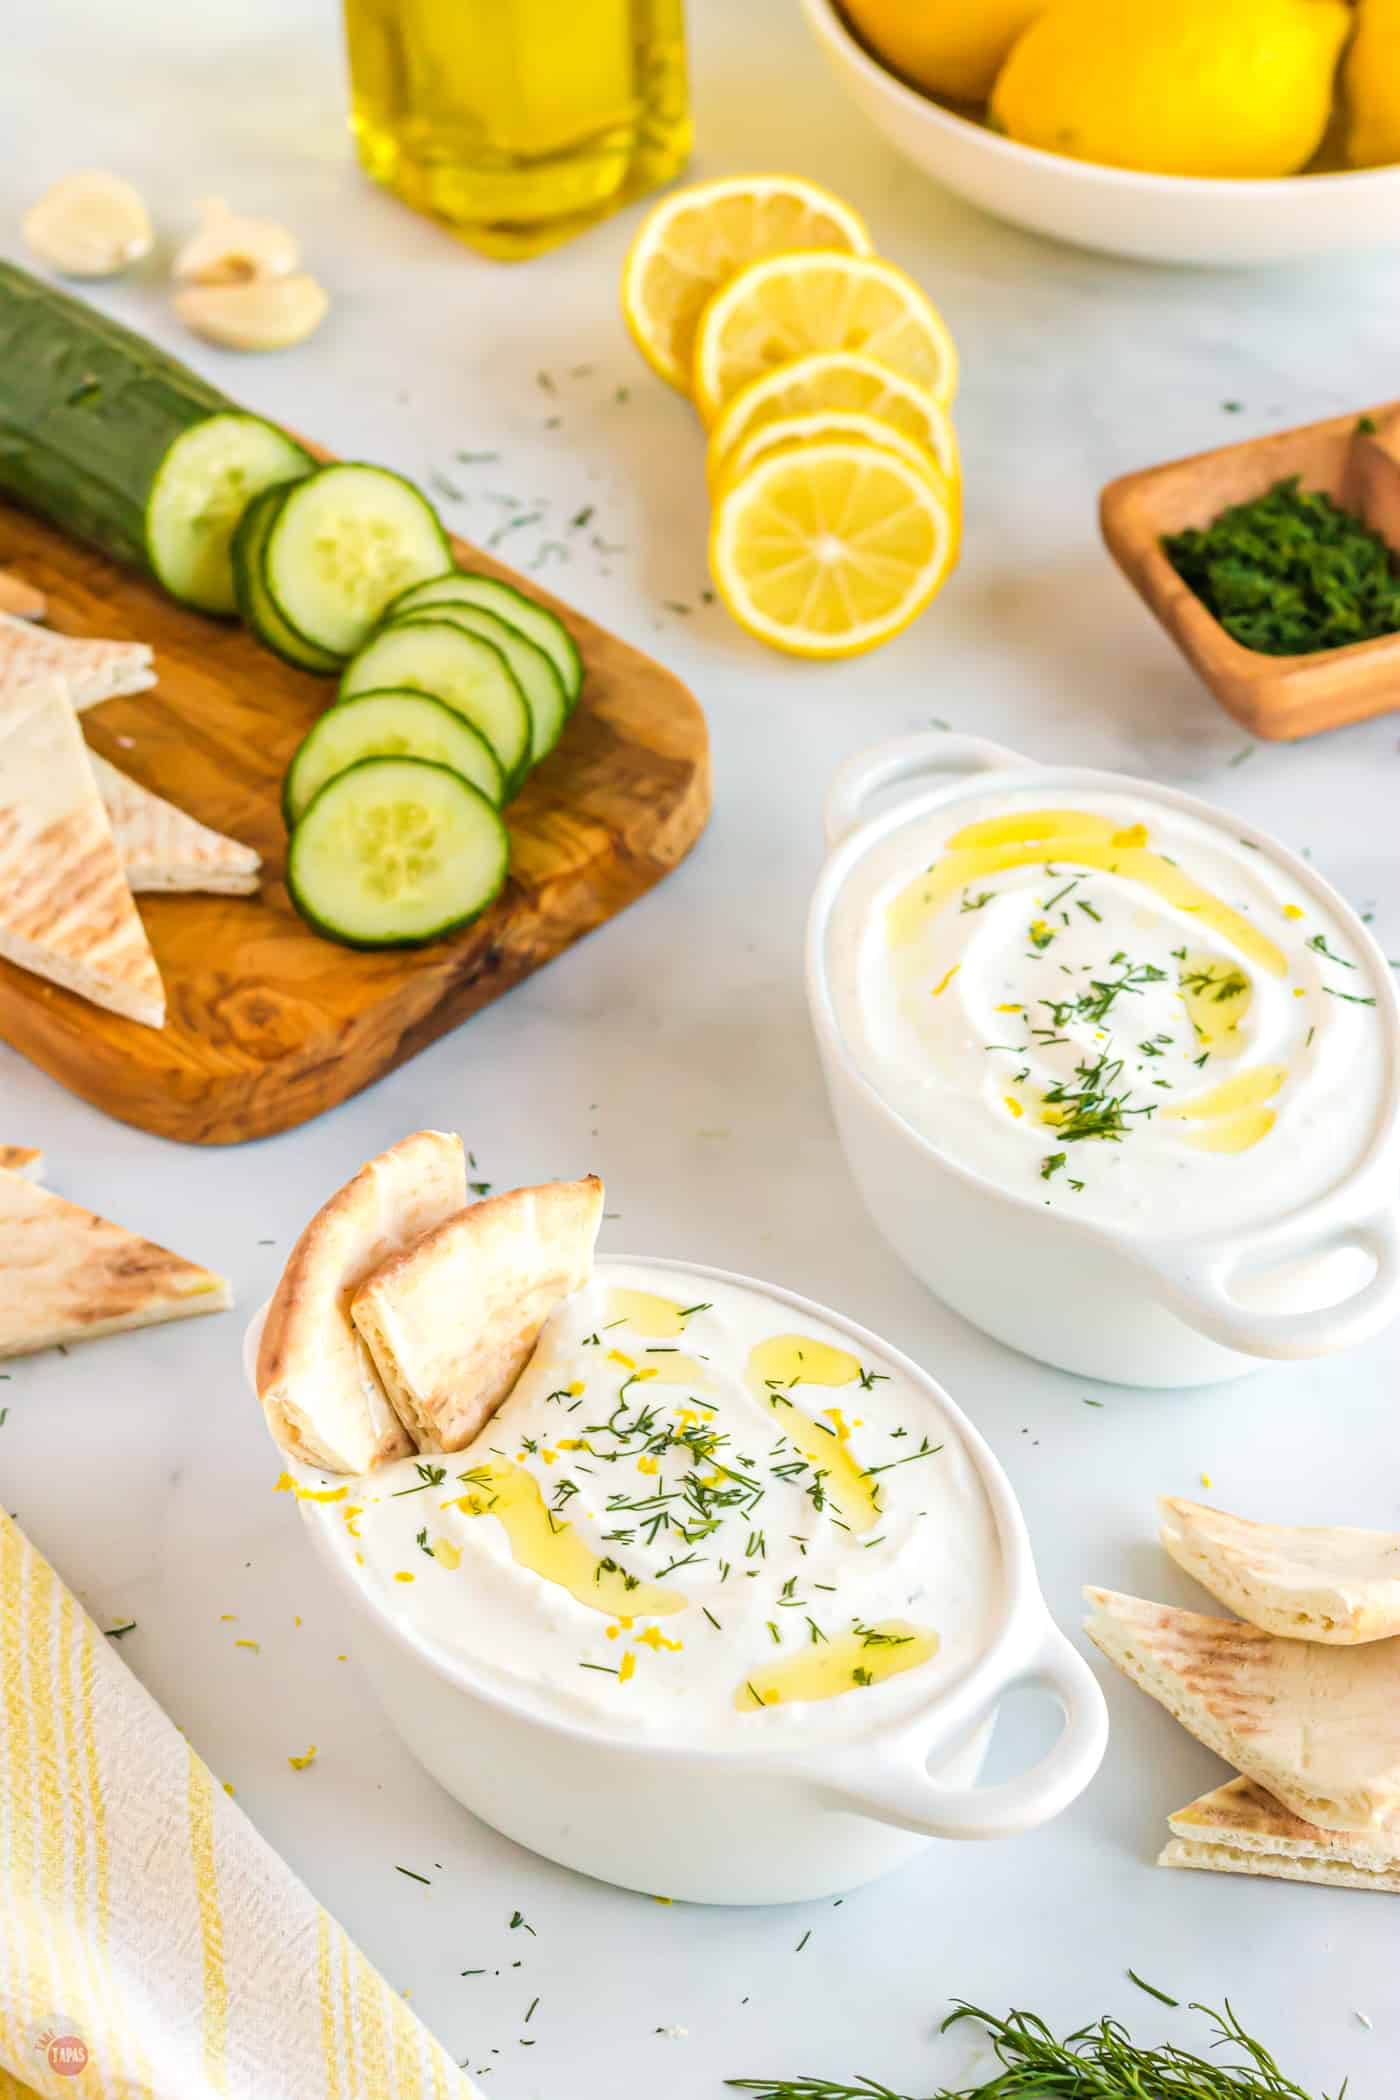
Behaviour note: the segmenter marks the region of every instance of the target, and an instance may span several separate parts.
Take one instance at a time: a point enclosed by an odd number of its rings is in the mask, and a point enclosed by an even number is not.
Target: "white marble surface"
[[[1024,1500],[1052,1608],[1073,1623],[1083,1580],[1195,1603],[1150,1541],[1154,1493],[1195,1490],[1204,1470],[1223,1504],[1283,1518],[1400,1523],[1399,1332],[1350,1356],[1184,1397],[1099,1389],[1019,1361],[943,1312],[876,1241],[857,1205],[826,1114],[797,962],[823,783],[845,753],[935,718],[1052,755],[1139,770],[1204,793],[1308,849],[1400,954],[1395,716],[1297,747],[1247,747],[1119,580],[1097,539],[1095,491],[1120,469],[1392,393],[1400,282],[1384,259],[1265,275],[1161,274],[1043,245],[977,216],[899,164],[838,100],[788,4],[709,0],[693,8],[700,173],[786,164],[836,183],[943,305],[963,349],[968,528],[963,566],[935,610],[881,655],[832,669],[783,662],[703,605],[705,513],[700,444],[688,410],[638,365],[617,319],[615,285],[630,218],[518,272],[486,265],[361,182],[347,148],[337,24],[314,0],[141,1],[116,15],[93,0],[55,0],[10,19],[1,89],[0,246],[17,255],[18,208],[70,166],[105,162],[143,184],[171,235],[206,191],[290,217],[336,301],[323,336],[286,358],[238,362],[177,338],[156,276],[103,292],[102,303],[178,349],[257,408],[419,477],[441,469],[471,497],[444,503],[451,523],[480,536],[505,522],[491,489],[548,511],[505,544],[527,562],[587,503],[613,555],[583,548],[548,580],[674,666],[707,705],[715,742],[716,816],[696,856],[659,892],[381,1085],[303,1131],[246,1149],[197,1154],[109,1122],[0,1049],[0,1136],[45,1145],[55,1186],[230,1272],[245,1314],[265,1295],[306,1213],[361,1157],[421,1122],[459,1127],[496,1184],[598,1168],[610,1184],[608,1244],[751,1269],[846,1309],[928,1363],[987,1432]],[[933,2037],[950,1997],[1031,2007],[1068,2026],[1114,2008],[1145,2038],[1189,2031],[1126,1981],[1127,1965],[1183,1998],[1230,1999],[1309,2089],[1389,2092],[1400,2034],[1399,1913],[1366,1895],[1156,1871],[1165,1814],[1223,1775],[1218,1765],[1127,1684],[1107,1677],[1114,1735],[1101,1779],[1060,1823],[1018,1843],[942,1850],[841,1905],[752,1914],[657,1906],[537,1862],[469,1819],[412,1766],[368,1704],[342,1610],[313,1563],[237,1365],[241,1314],[10,1365],[0,1449],[4,1499],[105,1624],[138,1621],[121,1648],[256,1821],[500,2100],[658,2090],[704,2100],[727,2074],[867,2071],[905,2093],[967,2074],[969,2045]],[[1029,1753],[1041,1724],[1019,1705],[1001,1732],[1004,1757]],[[499,450],[500,464],[456,468],[455,450]]]

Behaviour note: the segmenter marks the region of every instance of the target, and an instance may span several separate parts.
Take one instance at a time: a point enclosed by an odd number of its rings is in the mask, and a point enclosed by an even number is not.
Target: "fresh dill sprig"
[[[1213,2049],[1234,2054],[1203,2057],[1173,2043],[1154,2048],[1137,2046],[1121,2023],[1107,2016],[1058,2040],[1042,2019],[1017,2010],[1002,2019],[962,2002],[943,2023],[943,2030],[971,2019],[987,2031],[1000,2069],[994,2076],[973,2086],[942,2089],[935,2100],[1311,2100],[1303,2088],[1286,2076],[1264,2045],[1246,2033],[1227,2000],[1222,2013],[1193,2001],[1191,2008],[1214,2023]],[[767,2100],[908,2100],[868,2075],[847,2082],[810,2076],[793,2079],[732,2079],[727,2084]]]

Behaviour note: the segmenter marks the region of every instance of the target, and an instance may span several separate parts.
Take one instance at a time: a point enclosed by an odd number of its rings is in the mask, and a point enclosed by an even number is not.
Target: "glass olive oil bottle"
[[[682,0],[345,0],[355,134],[362,163],[371,176],[487,254],[516,259],[555,245],[678,172],[691,146]]]

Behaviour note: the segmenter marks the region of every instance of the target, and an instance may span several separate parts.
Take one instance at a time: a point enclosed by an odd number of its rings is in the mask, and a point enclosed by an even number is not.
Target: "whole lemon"
[[[1001,65],[1017,36],[1043,10],[1047,0],[843,0],[845,11],[856,30],[882,60],[926,93],[964,102],[985,102]]]
[[[1359,0],[1356,32],[1343,70],[1348,106],[1346,157],[1353,166],[1364,167],[1400,162],[1400,0]]]
[[[1015,44],[994,86],[991,118],[1013,139],[1051,152],[1127,169],[1185,176],[1243,178],[1285,176],[1303,167],[1320,144],[1329,119],[1334,72],[1352,19],[1346,0],[1054,0]]]

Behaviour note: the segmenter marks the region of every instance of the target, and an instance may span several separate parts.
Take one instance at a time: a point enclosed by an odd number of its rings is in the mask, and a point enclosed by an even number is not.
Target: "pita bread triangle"
[[[106,1334],[227,1309],[233,1301],[226,1280],[38,1186],[20,1174],[0,1168],[0,1359]]]
[[[129,886],[133,892],[200,891],[228,894],[249,894],[257,890],[260,857],[254,850],[211,829],[131,779],[97,753],[88,754]]]
[[[1331,1830],[1400,1834],[1400,1639],[1344,1648],[1278,1638],[1239,1621],[1204,1616],[1091,1587],[1084,1594],[1093,1608],[1085,1629],[1103,1653],[1205,1745],[1255,1781],[1303,1820]]]
[[[1400,1635],[1400,1534],[1339,1527],[1287,1527],[1257,1523],[1178,1498],[1161,1498],[1161,1541],[1174,1560],[1209,1592],[1254,1625],[1283,1638],[1347,1645]]]
[[[429,1130],[411,1135],[370,1161],[320,1209],[299,1238],[268,1308],[258,1349],[256,1384],[270,1432],[284,1454],[329,1472],[364,1473],[379,1463],[409,1455],[416,1445],[386,1396],[368,1351],[351,1321],[350,1303],[357,1286],[385,1259],[426,1234],[466,1204],[466,1162],[460,1137]]]
[[[165,998],[159,972],[128,887],[73,709],[61,679],[51,678],[0,694],[0,957],[132,1020],[157,1028],[164,1024]]]
[[[48,676],[63,677],[78,712],[107,699],[148,690],[156,683],[152,649],[146,644],[69,637],[0,611],[0,691]]]
[[[0,1169],[24,1175],[35,1181],[42,1179],[43,1155],[38,1149],[15,1145],[0,1144]]]
[[[594,1177],[519,1189],[476,1203],[376,1269],[356,1291],[351,1314],[372,1356],[386,1392],[422,1451],[454,1452],[466,1447],[509,1394],[532,1354],[546,1320],[563,1299],[582,1286],[590,1276],[604,1198],[602,1181]]]
[[[1168,1818],[1172,1837],[1159,1856],[1158,1865],[1400,1893],[1400,1850],[1375,1839],[1326,1830],[1300,1820],[1250,1779],[1240,1777],[1204,1795]]]

